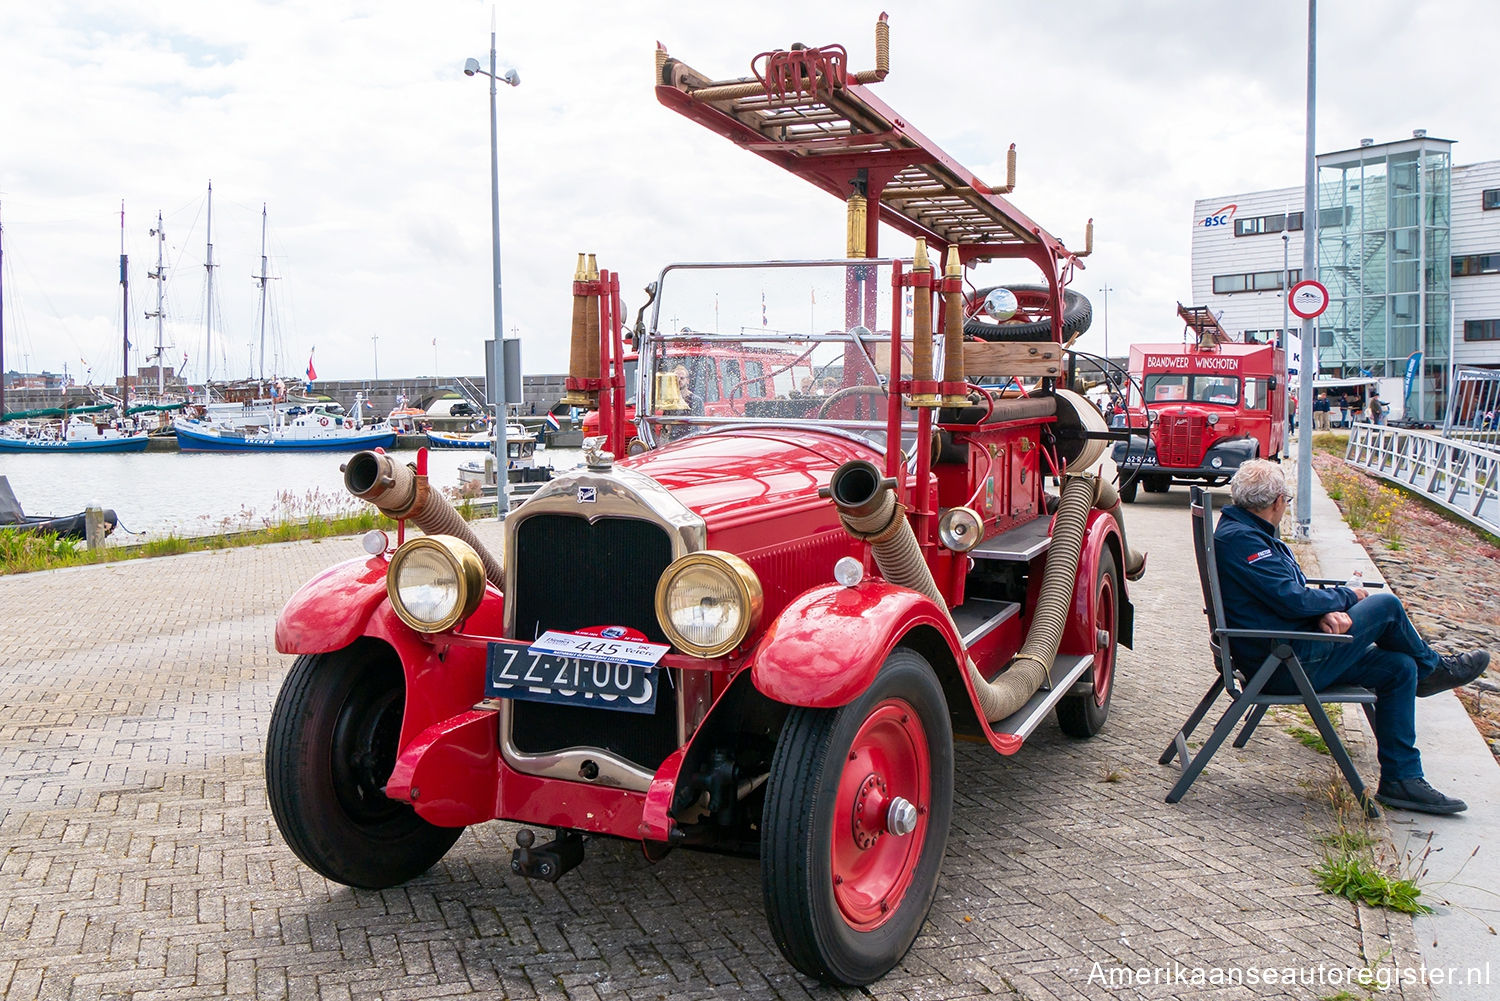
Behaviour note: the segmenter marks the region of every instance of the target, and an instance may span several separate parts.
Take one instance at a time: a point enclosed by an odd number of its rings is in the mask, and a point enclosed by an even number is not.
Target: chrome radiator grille
[[[570,631],[595,626],[621,625],[637,629],[656,643],[667,642],[654,613],[655,586],[672,559],[671,541],[664,529],[648,521],[609,517],[594,522],[563,514],[537,514],[518,524],[514,549],[516,592],[506,598],[514,603],[514,638],[531,639],[548,630]],[[512,706],[512,739],[518,750],[530,754],[542,754],[574,746],[599,747],[653,770],[678,746],[675,691],[664,676],[653,717],[607,710],[517,701]]]

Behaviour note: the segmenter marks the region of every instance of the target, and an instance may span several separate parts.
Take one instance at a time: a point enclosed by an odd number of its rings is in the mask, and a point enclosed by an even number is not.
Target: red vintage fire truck
[[[1178,304],[1178,314],[1185,321],[1188,338],[1181,342],[1131,345],[1125,423],[1136,435],[1113,446],[1113,457],[1118,469],[1120,497],[1129,504],[1135,500],[1138,488],[1157,493],[1167,492],[1173,483],[1224,484],[1248,458],[1279,458],[1285,433],[1285,366],[1283,350],[1273,344],[1232,341],[1207,307],[1189,307]]]
[[[1117,644],[1130,645],[1134,614],[1126,589],[1143,562],[1127,548],[1116,490],[1099,475],[1108,433],[1096,409],[1060,383],[1064,290],[1081,257],[886,107],[868,87],[886,74],[886,24],[877,26],[877,70],[853,73],[841,45],[762,53],[750,78],[715,82],[659,51],[656,92],[661,103],[811,181],[848,203],[848,256],[833,261],[669,265],[659,275],[650,323],[638,339],[637,419],[629,427],[618,275],[589,269],[575,281],[569,404],[600,409],[602,440],[591,443],[584,467],[560,474],[505,518],[503,550],[491,553],[427,482],[422,453],[413,467],[373,451],[345,463],[345,485],[400,522],[396,545],[367,536],[367,556],[336,565],[304,585],[278,619],[277,650],[297,655],[273,710],[265,765],[270,807],[290,849],[322,876],[355,887],[385,887],[413,878],[440,860],[467,826],[498,819],[523,824],[508,865],[518,875],[553,881],[581,862],[588,838],[633,839],[652,860],[677,847],[760,856],[766,912],[777,946],[798,970],[832,984],[868,984],[902,960],[933,904],[954,810],[954,737],[976,739],[1009,756],[1049,720],[1079,739],[1104,727],[1114,689]],[[704,343],[731,345],[736,356],[794,359],[819,381],[747,398],[741,413],[697,412],[675,367]],[[1051,327],[1046,341],[965,340],[964,269],[986,258],[1034,265],[1048,301],[1028,305],[1027,320]],[[881,222],[915,240],[911,259],[877,255]],[[985,392],[978,377],[1026,379],[1030,391]]]

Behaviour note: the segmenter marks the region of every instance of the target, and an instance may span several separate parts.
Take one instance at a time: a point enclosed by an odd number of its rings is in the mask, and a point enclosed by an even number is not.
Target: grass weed
[[[80,541],[61,539],[54,535],[17,532],[0,529],[0,574],[15,574],[131,559],[173,555],[184,553],[360,534],[375,528],[394,530],[395,524],[374,507],[328,491],[315,489],[300,493],[285,491],[278,494],[269,513],[261,514],[247,508],[220,520],[209,534],[179,535],[175,533],[131,545],[110,545],[91,551]],[[467,521],[478,516],[473,497],[458,496],[456,491],[446,491],[459,514]]]

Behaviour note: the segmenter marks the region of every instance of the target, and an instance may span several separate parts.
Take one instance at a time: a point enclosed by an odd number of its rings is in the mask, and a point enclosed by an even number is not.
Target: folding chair
[[[1219,675],[1160,758],[1159,764],[1169,765],[1174,757],[1180,758],[1181,775],[1166,797],[1168,803],[1178,802],[1243,716],[1246,722],[1233,746],[1244,748],[1270,705],[1303,705],[1359,802],[1371,818],[1380,814],[1324,709],[1323,703],[1360,703],[1372,724],[1376,693],[1363,687],[1341,686],[1316,692],[1290,643],[1299,640],[1336,643],[1352,642],[1351,635],[1313,632],[1234,629],[1226,626],[1215,555],[1211,496],[1201,486],[1191,488],[1193,544],[1210,632],[1210,646]],[[1234,667],[1230,642],[1251,639],[1275,640],[1277,645],[1248,679]],[[1222,692],[1232,700],[1209,737],[1196,754],[1190,754],[1187,741],[1196,726],[1201,722]],[[1263,688],[1277,670],[1285,666],[1299,694],[1281,695],[1265,693]],[[1308,580],[1313,586],[1342,583],[1329,580]]]

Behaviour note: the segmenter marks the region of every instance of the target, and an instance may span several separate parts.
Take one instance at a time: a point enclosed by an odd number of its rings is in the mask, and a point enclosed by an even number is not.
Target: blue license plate
[[[487,698],[506,698],[647,714],[654,713],[658,684],[658,670],[654,667],[610,663],[530,650],[526,641],[492,641],[488,647],[485,693]]]

